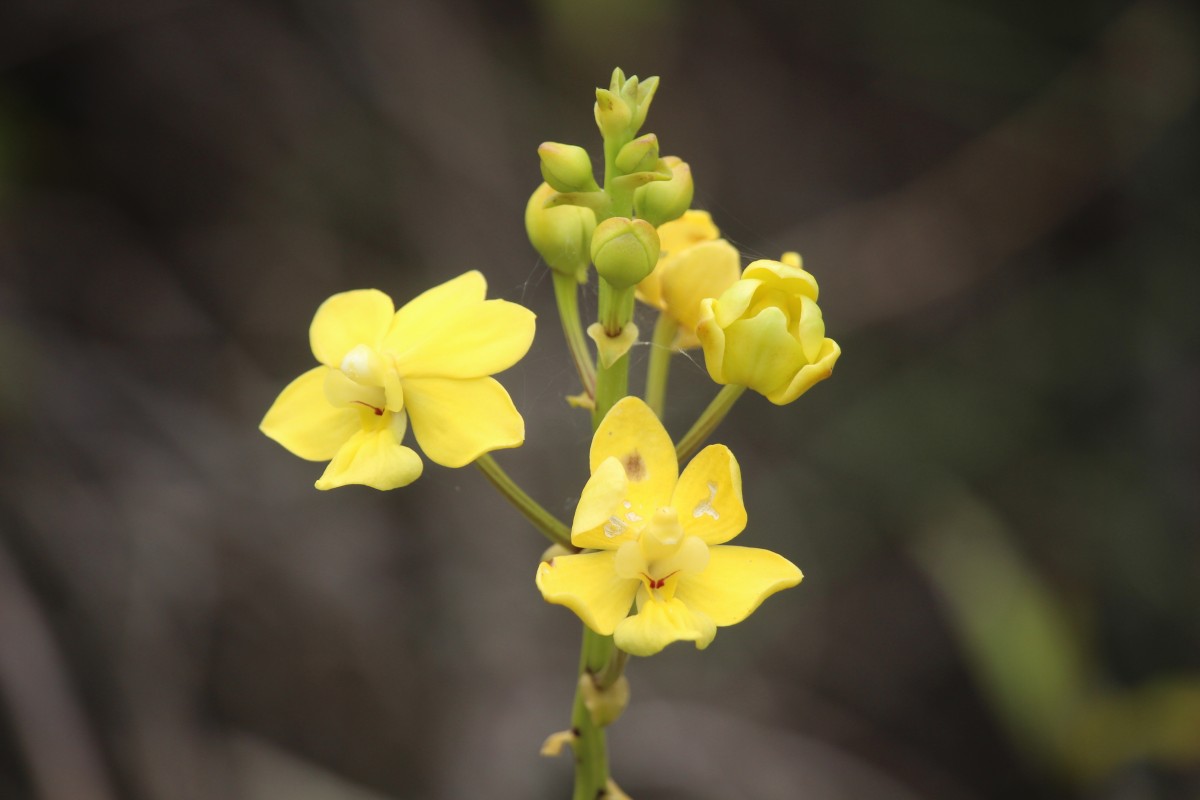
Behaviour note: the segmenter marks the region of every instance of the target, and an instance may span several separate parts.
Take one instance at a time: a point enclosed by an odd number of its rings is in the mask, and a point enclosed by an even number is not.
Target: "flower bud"
[[[652,171],[657,168],[659,160],[659,147],[657,137],[653,134],[646,134],[626,144],[618,153],[615,160],[616,167],[623,173],[632,173],[644,171]]]
[[[598,191],[599,187],[595,180],[590,159],[585,149],[579,146],[550,142],[546,142],[539,146],[538,151],[541,162],[541,172],[545,181],[558,192],[575,192]]]
[[[821,312],[817,304],[817,284],[812,275],[797,266],[775,261],[761,260],[749,264],[741,278],[716,299],[702,301],[697,335],[703,347],[707,369],[715,383],[747,386],[777,405],[790,403],[818,382],[829,377],[841,351],[836,342],[824,336],[825,328]]]
[[[678,218],[690,207],[695,191],[689,164],[674,156],[666,156],[662,160],[670,168],[672,175],[669,180],[652,182],[637,189],[634,194],[634,206],[636,215],[656,227]]]
[[[609,89],[597,89],[596,120],[605,137],[632,139],[643,125],[659,83],[658,77],[653,76],[641,82],[636,75],[627,78],[621,68],[616,68],[612,74]]]
[[[601,276],[615,289],[623,289],[633,286],[651,273],[658,259],[660,247],[657,233],[651,225],[643,220],[620,217],[612,217],[599,224],[595,229],[591,243],[591,258]]]
[[[620,95],[605,89],[596,89],[596,99],[594,111],[597,124],[603,136],[615,138],[626,135],[632,118],[632,110],[628,104]]]
[[[609,89],[614,93],[619,93],[627,81],[624,71],[619,67],[615,67],[611,75]]]
[[[631,130],[635,134],[642,127],[659,84],[658,76],[653,76],[638,84],[636,93],[637,103],[630,125]]]
[[[547,208],[546,204],[555,193],[550,185],[543,183],[535,191],[528,202],[525,213],[526,231],[531,243],[552,270],[575,276],[579,282],[585,282],[588,266],[591,239],[596,226],[595,215],[590,209],[578,206],[566,205]]]

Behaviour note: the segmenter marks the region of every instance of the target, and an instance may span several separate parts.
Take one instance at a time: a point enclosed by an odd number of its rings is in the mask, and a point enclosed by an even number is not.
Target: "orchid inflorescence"
[[[560,319],[583,392],[567,400],[593,414],[590,473],[569,528],[539,505],[487,454],[524,444],[525,422],[494,375],[518,363],[534,341],[535,315],[518,304],[486,297],[486,279],[473,270],[425,292],[396,310],[391,298],[374,288],[339,293],[319,306],[310,329],[310,347],[318,364],[285,387],[262,421],[261,430],[300,458],[329,462],[315,486],[324,490],[356,483],[382,490],[406,486],[421,477],[423,461],[404,441],[409,425],[424,456],[444,467],[479,466],[491,483],[553,543],[537,567],[535,582],[546,601],[567,607],[584,622],[583,652],[570,729],[548,738],[543,752],[553,754],[569,744],[576,756],[575,800],[625,797],[609,777],[604,728],[618,717],[628,700],[627,657],[654,655],[673,642],[689,641],[704,650],[720,628],[745,620],[771,593],[800,584],[802,572],[786,558],[766,550],[729,544],[747,525],[739,463],[726,446],[703,444],[747,387],[778,405],[789,404],[831,373],[841,348],[825,335],[816,281],[793,252],[740,267],[741,257],[704,211],[691,208],[694,191],[690,165],[675,156],[661,156],[655,134],[639,134],[658,87],[658,78],[641,81],[616,69],[609,86],[596,91],[595,117],[604,141],[604,181],[597,182],[588,153],[579,146],[548,142],[538,148],[544,181],[530,196],[524,218],[529,239],[551,270]],[[671,356],[700,347],[711,379],[724,387],[676,445],[662,424]],[[657,312],[648,362],[644,400],[628,393],[629,350],[641,337],[633,318],[635,299]],[[577,299],[594,268],[600,284],[595,322],[584,328]]]

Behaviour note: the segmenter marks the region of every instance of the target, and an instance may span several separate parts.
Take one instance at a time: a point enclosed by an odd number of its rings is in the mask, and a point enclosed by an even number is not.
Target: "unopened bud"
[[[625,145],[616,156],[615,163],[619,171],[626,174],[638,172],[655,170],[659,161],[659,145],[656,135],[651,133],[637,138]]]
[[[662,159],[670,168],[672,174],[669,180],[651,182],[637,189],[634,194],[634,206],[636,215],[656,227],[679,217],[690,207],[694,193],[694,185],[689,165],[675,156],[667,156]]]
[[[658,76],[653,76],[638,84],[636,94],[636,106],[630,124],[631,131],[635,134],[642,127],[659,84]]]
[[[591,256],[599,274],[615,289],[624,289],[635,285],[650,274],[658,260],[660,249],[658,237],[654,227],[644,220],[619,217],[612,217],[599,224],[592,235]]]
[[[609,90],[615,93],[619,93],[626,83],[626,77],[622,68],[616,67],[611,74]]]
[[[538,151],[541,162],[541,173],[546,182],[558,192],[598,191],[599,187],[595,180],[590,159],[585,149],[579,146],[550,142],[546,142],[539,146]]]
[[[596,121],[600,130],[605,137],[619,137],[627,134],[632,116],[632,110],[628,104],[620,95],[605,89],[596,89],[597,98],[594,110]]]
[[[585,282],[588,267],[591,239],[596,226],[595,215],[590,209],[578,206],[566,205],[547,208],[546,204],[555,193],[552,187],[543,182],[535,191],[527,204],[525,215],[526,231],[531,243],[551,269],[574,276],[579,282]]]

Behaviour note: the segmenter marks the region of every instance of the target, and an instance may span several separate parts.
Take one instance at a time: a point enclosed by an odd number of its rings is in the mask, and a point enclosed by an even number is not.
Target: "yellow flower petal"
[[[396,368],[405,377],[429,377],[472,378],[488,376],[509,368],[527,353],[535,335],[535,314],[520,305],[500,299],[444,308],[436,326],[407,341],[401,342],[398,336],[389,336],[388,342],[397,348],[394,355]]]
[[[701,316],[701,300],[718,297],[735,283],[739,276],[740,257],[736,249],[724,239],[701,243],[689,248],[673,258],[661,278],[663,301],[668,312],[680,325],[680,346],[696,346],[694,332]]]
[[[536,576],[536,583],[547,602],[566,606],[576,613],[589,628],[602,635],[611,635],[616,625],[626,617],[633,603],[640,580],[619,578],[614,569],[615,551],[600,552],[558,556],[540,564]]]
[[[623,466],[629,482],[626,499],[631,502],[630,510],[640,519],[648,519],[657,508],[668,504],[678,476],[678,463],[670,437],[655,414],[640,398],[628,396],[616,403],[603,420],[594,435],[590,453],[590,467],[593,474],[607,458],[615,458]]]
[[[806,363],[801,345],[788,331],[786,314],[779,308],[772,306],[764,309],[753,318],[739,320],[728,327],[724,333],[723,377],[727,383],[746,386],[766,395],[786,387]]]
[[[746,279],[756,279],[772,285],[790,295],[806,296],[815,302],[819,295],[816,279],[808,272],[797,265],[792,265],[767,259],[751,262],[741,276]]]
[[[824,339],[818,358],[815,363],[803,367],[788,385],[766,396],[772,402],[778,405],[784,405],[793,401],[817,383],[830,377],[834,366],[839,358],[841,353],[840,347],[833,339]]]
[[[322,461],[332,458],[339,448],[360,429],[360,415],[356,409],[335,407],[327,399],[324,388],[326,375],[330,369],[320,365],[306,372],[294,380],[281,392],[260,423],[260,430],[296,455],[307,460]]]
[[[594,549],[616,549],[622,543],[635,537],[635,532],[626,516],[628,512],[623,506],[628,487],[628,480],[624,468],[616,458],[610,458],[603,461],[587,482],[581,494],[572,525],[572,542],[576,547]]]
[[[686,467],[679,479],[671,503],[678,513],[684,530],[689,535],[696,536],[709,545],[722,544],[734,538],[745,528],[747,516],[743,501],[740,468],[731,451],[723,445],[710,445],[702,450]]]
[[[395,356],[402,355],[408,350],[419,347],[428,340],[436,340],[450,327],[462,324],[463,313],[485,302],[486,280],[479,271],[471,271],[424,292],[397,310],[382,343],[382,348]]]
[[[825,326],[822,313],[818,305],[810,299],[802,296],[800,300],[801,312],[796,332],[806,358],[811,363],[815,363],[819,358],[825,339]]]
[[[326,490],[351,484],[360,484],[381,490],[387,490],[408,485],[419,477],[423,469],[422,461],[414,450],[400,444],[395,429],[403,430],[403,415],[396,415],[394,424],[374,430],[361,430],[342,446],[315,485],[317,489]]]
[[[715,636],[715,625],[709,616],[688,607],[676,597],[669,601],[647,600],[641,603],[638,613],[623,620],[616,627],[614,632],[615,642],[620,649],[634,656],[648,656],[656,654],[669,644],[676,641],[694,641],[698,649],[705,649]]]
[[[725,333],[722,327],[718,324],[715,314],[715,300],[707,299],[701,303],[701,314],[696,330],[697,336],[703,348],[705,364],[711,378],[714,382],[723,385],[727,383],[724,374]]]
[[[663,310],[665,305],[662,295],[661,279],[667,265],[671,260],[668,256],[662,255],[656,265],[653,271],[637,285],[635,295],[638,300],[652,307]]]
[[[726,328],[735,322],[747,311],[763,284],[761,280],[749,280],[744,277],[723,293],[713,306],[712,310],[717,322],[722,328]]]
[[[667,301],[663,293],[663,278],[678,262],[680,257],[693,247],[717,239],[719,232],[707,211],[689,210],[680,218],[663,224],[657,228],[660,242],[660,258],[653,271],[637,286],[637,298],[648,305],[662,310],[666,309]],[[688,347],[696,346],[689,335],[694,326],[693,320],[684,338],[691,342]],[[735,281],[738,260],[735,259]]]
[[[661,251],[673,253],[701,242],[716,239],[720,236],[717,226],[712,222],[711,215],[705,211],[693,209],[687,211],[679,218],[659,226],[657,230],[659,237]]]
[[[324,301],[317,311],[310,327],[310,344],[314,355],[319,362],[338,369],[346,355],[357,346],[363,344],[376,349],[391,324],[394,311],[392,300],[384,293],[374,289],[365,289],[336,294]]]
[[[434,462],[447,467],[460,467],[470,463],[486,452],[498,449],[517,447],[524,443],[524,422],[504,388],[492,378],[481,377],[469,379],[429,378],[404,379],[404,402],[410,418],[413,432],[422,450]]]
[[[717,626],[728,626],[742,621],[773,593],[799,584],[803,577],[801,571],[792,563],[778,554],[763,549],[724,545],[710,547],[710,558],[707,568],[699,573],[680,575],[674,599],[684,602],[690,610],[706,614]]]

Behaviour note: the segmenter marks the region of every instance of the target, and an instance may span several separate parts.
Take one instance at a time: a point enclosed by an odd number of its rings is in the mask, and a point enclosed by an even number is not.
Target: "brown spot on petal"
[[[622,463],[629,480],[636,482],[644,480],[647,475],[647,471],[645,463],[638,451],[634,450],[622,459]]]

